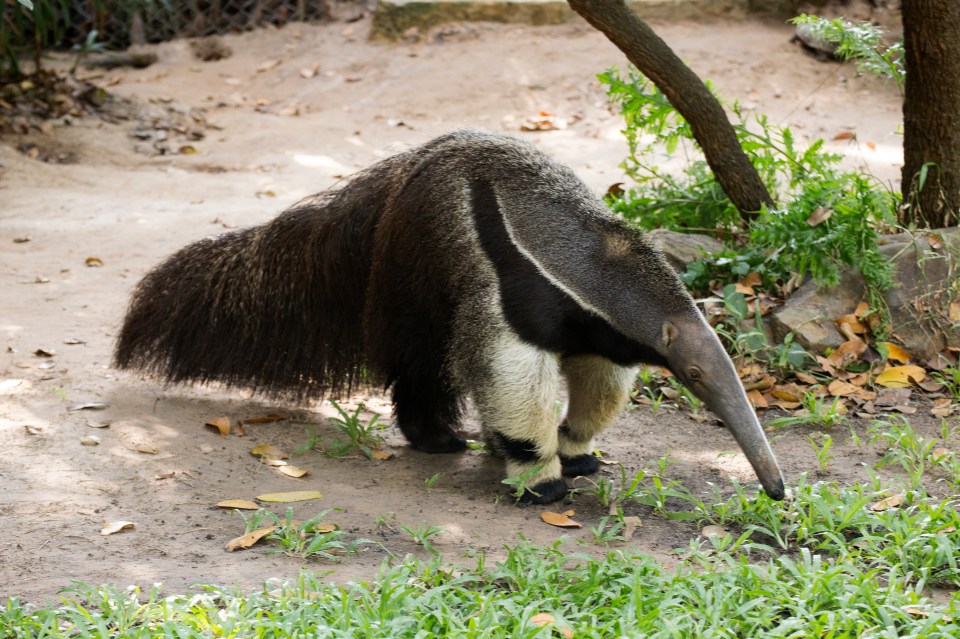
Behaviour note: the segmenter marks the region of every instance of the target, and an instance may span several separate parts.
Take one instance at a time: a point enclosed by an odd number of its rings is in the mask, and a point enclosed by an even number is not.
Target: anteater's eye
[[[691,381],[696,381],[701,379],[702,373],[700,369],[695,366],[693,366],[688,369],[688,376]]]

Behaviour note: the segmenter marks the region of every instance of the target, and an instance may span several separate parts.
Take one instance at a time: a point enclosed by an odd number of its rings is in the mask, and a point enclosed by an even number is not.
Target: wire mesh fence
[[[28,9],[18,0],[2,0],[3,12],[0,27],[0,46],[32,46],[41,31],[47,47],[66,48],[83,43],[92,31],[97,31],[97,40],[115,49],[125,48],[132,44],[155,43],[178,37],[193,37],[242,31],[265,25],[280,25],[294,21],[321,21],[331,18],[331,3],[338,0],[33,0],[33,9]]]

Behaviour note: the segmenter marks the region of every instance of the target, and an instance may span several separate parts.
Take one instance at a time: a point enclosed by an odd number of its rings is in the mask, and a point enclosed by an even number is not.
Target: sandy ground
[[[540,522],[540,508],[517,508],[506,495],[501,463],[476,451],[457,456],[432,456],[411,451],[393,427],[385,433],[391,459],[373,462],[359,456],[332,459],[314,451],[293,457],[293,463],[311,472],[301,480],[284,477],[249,454],[254,445],[268,443],[290,451],[306,441],[310,425],[329,438],[328,406],[280,406],[211,388],[165,388],[110,369],[111,346],[131,287],[153,264],[190,241],[231,228],[262,222],[302,196],[320,190],[392,151],[463,126],[515,131],[571,165],[599,192],[618,180],[625,148],[594,74],[624,59],[602,36],[581,25],[541,28],[468,24],[421,43],[391,45],[367,42],[368,20],[352,24],[300,25],[227,37],[235,55],[219,62],[198,62],[183,41],[156,47],[160,62],[147,69],[104,72],[99,79],[113,92],[169,113],[203,109],[208,124],[200,141],[169,131],[165,142],[152,130],[135,137],[136,121],[107,124],[89,118],[55,125],[51,136],[30,139],[76,158],[74,164],[54,165],[30,159],[14,150],[19,140],[0,140],[0,436],[5,446],[0,461],[0,595],[44,602],[73,580],[183,589],[199,581],[254,586],[269,578],[293,578],[300,570],[331,571],[331,580],[371,576],[388,554],[375,546],[334,566],[269,553],[266,546],[227,554],[224,544],[244,531],[239,515],[214,507],[218,501],[280,491],[318,489],[325,497],[293,506],[298,518],[335,508],[327,517],[353,536],[377,540],[395,554],[424,553],[399,526],[439,525],[447,530],[432,541],[454,561],[473,548],[496,554],[520,535],[546,544],[565,535],[569,549],[592,548],[588,529],[565,532]],[[854,131],[857,139],[830,143],[885,180],[899,174],[899,99],[895,87],[855,75],[851,67],[817,62],[790,44],[790,27],[753,22],[656,24],[663,37],[721,93],[794,128],[800,138]],[[624,464],[631,474],[667,453],[677,462],[670,472],[696,492],[732,476],[749,483],[754,477],[730,435],[685,413],[635,408],[599,440],[606,457]],[[626,514],[644,516],[644,525],[625,547],[651,552],[665,560],[697,532],[692,524],[672,523],[627,504]],[[789,481],[817,467],[803,428],[773,434],[772,441]],[[877,453],[857,450],[840,431],[827,479],[850,482],[863,478]],[[221,437],[203,423],[212,417],[251,418],[279,410],[293,411],[293,420],[247,426],[246,437]],[[519,124],[543,110],[574,122],[564,130],[520,134]],[[581,493],[560,508],[574,508],[583,524],[594,527],[604,513],[595,498]],[[104,521],[130,520],[136,527],[110,537],[99,534]],[[389,406],[379,397],[357,397],[370,407],[389,418]],[[152,155],[162,145],[195,154]],[[107,404],[102,410],[76,408],[89,401]],[[81,445],[91,434],[101,438],[98,446]],[[478,425],[468,420],[463,429],[475,436]],[[442,472],[431,488],[424,480]]]

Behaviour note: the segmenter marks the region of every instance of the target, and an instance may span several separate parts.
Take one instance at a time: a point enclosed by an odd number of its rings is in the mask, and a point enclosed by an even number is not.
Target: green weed
[[[847,422],[846,410],[840,397],[831,398],[821,397],[811,392],[805,392],[801,402],[802,411],[797,414],[773,419],[768,421],[768,425],[776,429],[801,425],[808,425],[829,428],[835,427]]]
[[[405,525],[401,526],[402,530],[406,532],[414,543],[421,546],[426,550],[432,554],[438,554],[438,552],[433,546],[429,540],[439,534],[443,533],[446,529],[442,526],[428,525],[424,522],[420,522],[416,528]]]
[[[828,466],[833,457],[829,452],[833,442],[832,437],[825,434],[817,438],[810,436],[806,437],[811,444],[814,452],[817,458],[818,466],[817,472],[821,475],[825,474]]]
[[[245,534],[271,525],[275,526],[274,531],[266,536],[266,540],[277,542],[279,548],[268,550],[269,553],[279,553],[303,559],[315,558],[334,562],[338,562],[348,553],[356,554],[362,545],[375,543],[367,539],[349,540],[344,532],[333,525],[324,522],[326,515],[334,509],[325,510],[304,521],[298,521],[293,518],[293,509],[288,509],[282,518],[269,510],[259,509],[248,517],[241,511],[237,511],[245,521]]]
[[[588,529],[593,535],[592,543],[596,545],[608,545],[614,542],[625,541],[622,533],[624,526],[620,517],[602,516],[597,525]]]
[[[443,472],[439,472],[424,480],[425,487],[429,490],[433,488],[443,474]]]
[[[940,371],[936,371],[931,375],[935,381],[943,386],[945,391],[955,401],[960,401],[960,366],[955,367],[947,367]]]
[[[519,501],[526,491],[536,496],[540,496],[528,486],[528,482],[542,470],[542,465],[537,465],[528,469],[519,475],[508,477],[502,480],[501,483],[511,487],[515,500]]]
[[[324,450],[326,455],[333,457],[341,457],[358,450],[369,459],[373,458],[374,452],[382,446],[385,440],[377,433],[387,428],[387,424],[379,423],[379,415],[375,414],[366,423],[359,417],[366,407],[360,403],[352,413],[345,410],[335,401],[330,401],[331,405],[336,409],[337,415],[328,419],[332,427],[343,437],[335,441],[329,446],[324,446],[323,439],[317,431],[312,428],[308,430],[308,440],[294,451],[299,453],[315,448]]]
[[[837,45],[836,56],[844,60],[852,60],[856,62],[858,70],[894,80],[902,90],[905,78],[903,39],[889,46],[884,46],[883,41],[884,32],[882,28],[869,23],[852,23],[841,18],[828,19],[812,15],[802,14],[790,20],[793,24],[813,26],[814,33],[824,41]]]
[[[826,152],[821,139],[800,150],[789,128],[772,125],[763,114],[749,119],[737,104],[729,105],[737,138],[775,200],[779,203],[776,209],[765,211],[747,227],[721,189],[696,146],[691,129],[657,88],[632,67],[623,78],[615,68],[598,75],[611,102],[620,106],[629,153],[622,166],[633,184],[621,197],[609,197],[609,207],[629,221],[645,229],[662,228],[711,234],[726,242],[724,250],[692,263],[682,278],[696,292],[739,280],[750,273],[759,273],[766,288],[775,292],[779,283],[807,275],[826,285],[837,283],[841,267],[850,266],[861,269],[873,301],[891,284],[889,264],[877,250],[877,226],[892,224],[899,197],[870,177],[840,169],[840,155]],[[686,166],[679,176],[657,168],[653,158],[663,151],[674,154],[680,148],[687,156]]]

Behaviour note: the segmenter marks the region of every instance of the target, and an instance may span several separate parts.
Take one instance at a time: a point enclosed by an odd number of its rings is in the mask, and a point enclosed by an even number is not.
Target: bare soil
[[[609,109],[594,74],[625,60],[601,35],[582,25],[551,27],[464,25],[436,30],[422,42],[390,45],[366,40],[369,19],[352,24],[296,25],[226,37],[233,56],[216,62],[198,62],[182,40],[156,46],[159,62],[146,69],[81,72],[116,95],[133,100],[139,114],[113,124],[89,117],[55,121],[51,130],[0,140],[0,437],[4,443],[0,464],[0,595],[47,602],[72,581],[148,586],[156,581],[177,592],[199,582],[252,587],[269,578],[294,578],[301,570],[329,572],[332,579],[371,577],[388,554],[375,546],[334,565],[271,554],[265,544],[228,554],[224,544],[244,531],[241,517],[214,505],[221,500],[281,491],[317,489],[324,498],[292,505],[299,519],[333,508],[327,517],[353,536],[374,539],[396,554],[424,553],[399,526],[439,525],[447,531],[431,541],[454,562],[472,548],[496,554],[522,537],[546,544],[565,537],[566,548],[598,551],[587,528],[564,531],[540,522],[541,508],[516,508],[502,483],[502,463],[479,452],[433,456],[410,450],[394,427],[385,432],[390,459],[329,458],[317,450],[294,456],[292,463],[311,472],[302,479],[287,478],[250,455],[250,449],[265,442],[289,451],[306,442],[311,427],[330,442],[329,405],[289,407],[214,388],[166,388],[110,369],[111,346],[131,288],[151,266],[186,243],[231,228],[263,222],[286,206],[393,152],[459,126],[513,130],[574,167],[597,192],[622,179],[618,165],[625,154],[620,118]],[[900,99],[895,86],[856,76],[853,67],[815,61],[790,42],[790,26],[747,21],[656,24],[658,31],[702,77],[712,79],[720,93],[793,128],[800,139],[823,136],[853,162],[894,183],[899,173]],[[694,491],[706,490],[707,482],[754,481],[752,472],[727,431],[682,412],[639,407],[625,413],[598,442],[606,458],[624,464],[631,474],[666,454],[677,462],[670,472]],[[642,516],[645,524],[623,548],[649,552],[669,562],[671,552],[697,534],[695,524],[668,522],[628,503],[625,514]],[[773,432],[772,443],[789,481],[817,468],[807,428]],[[855,448],[844,431],[835,433],[834,457],[824,478],[849,483],[863,479],[877,452]],[[292,414],[288,421],[249,425],[244,436],[221,437],[203,422],[224,415],[236,421],[280,411]],[[591,495],[579,494],[553,510],[574,509],[585,526],[595,526],[606,512]],[[570,122],[565,129],[521,133],[520,123],[544,111]],[[350,397],[365,404],[389,421],[390,406],[381,396]],[[105,521],[134,521],[134,528],[108,537],[99,534]],[[932,436],[940,426],[929,418],[914,423]],[[477,422],[468,419],[463,430],[476,438]],[[77,408],[87,402],[103,402],[105,409]],[[41,148],[31,157],[15,149]],[[442,472],[431,488],[424,480]],[[93,434],[100,445],[82,445]],[[853,422],[863,438],[866,424]],[[384,515],[393,525],[376,525]]]

